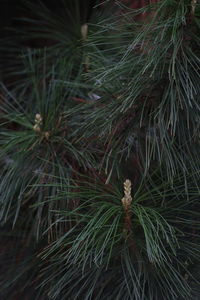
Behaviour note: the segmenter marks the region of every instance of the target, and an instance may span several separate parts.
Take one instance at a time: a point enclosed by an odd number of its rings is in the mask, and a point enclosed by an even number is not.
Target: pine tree
[[[16,28],[1,44],[3,78],[1,85],[0,163],[1,167],[0,195],[1,245],[1,299],[72,300],[106,299],[115,300],[197,300],[200,294],[199,285],[200,242],[199,233],[199,181],[200,163],[199,159],[200,81],[200,6],[197,0],[173,0],[151,1],[145,6],[142,0],[139,5],[133,1],[85,2],[85,7],[81,1],[63,0],[56,11],[42,3],[38,4],[28,3],[29,17],[21,18]]]

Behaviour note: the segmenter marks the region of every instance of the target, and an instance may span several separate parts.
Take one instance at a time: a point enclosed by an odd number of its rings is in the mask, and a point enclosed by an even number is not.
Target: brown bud
[[[88,32],[88,25],[87,24],[83,24],[81,27],[81,33],[83,41],[86,41]]]
[[[132,202],[131,191],[131,181],[128,179],[126,179],[124,183],[124,196],[121,200],[125,210],[128,210],[130,207]]]
[[[42,132],[41,131],[41,130],[38,124],[36,124],[33,126],[33,130],[38,133]]]
[[[42,117],[38,112],[35,116],[35,123],[37,124],[41,124],[42,122]]]

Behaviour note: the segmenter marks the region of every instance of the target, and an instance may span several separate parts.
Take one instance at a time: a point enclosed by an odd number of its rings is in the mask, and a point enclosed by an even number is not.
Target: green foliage
[[[73,93],[68,91],[63,85],[57,85],[55,77],[49,78],[48,83],[44,82],[41,83],[35,71],[32,77],[32,85],[30,98],[20,95],[19,100],[6,90],[3,100],[2,111],[2,115],[3,121],[1,127],[0,137],[1,149],[1,179],[0,192],[2,196],[1,205],[1,218],[4,223],[8,217],[12,217],[15,223],[20,212],[21,207],[25,206],[30,202],[33,207],[37,203],[43,202],[46,197],[55,196],[57,192],[56,188],[37,186],[39,184],[46,184],[50,182],[69,183],[73,175],[72,173],[79,167],[85,170],[91,165],[93,165],[94,157],[93,153],[90,151],[78,141],[78,136],[73,138],[73,128],[65,117],[63,111],[67,112],[68,106],[70,110],[77,106],[75,101],[71,100]],[[35,216],[30,217],[30,221],[34,223],[38,237],[40,228],[44,229],[51,225],[52,221],[51,210],[59,208],[66,208],[68,204],[66,199],[54,204],[55,206],[44,206],[39,208],[36,213],[33,208],[31,213]],[[42,118],[41,125],[37,128],[35,128],[37,120],[34,120],[38,113]],[[34,63],[30,55],[29,59],[32,67]]]
[[[181,1],[178,6],[169,5],[169,1],[162,1],[156,15],[151,18],[146,24],[129,23],[133,16],[129,12],[125,17],[126,22],[122,23],[118,16],[111,22],[102,23],[99,31],[88,38],[92,51],[95,47],[98,49],[90,54],[91,62],[91,71],[88,75],[88,80],[92,81],[96,89],[96,93],[102,96],[103,104],[89,114],[87,110],[85,118],[85,125],[83,129],[83,134],[95,135],[97,131],[107,139],[109,134],[109,144],[106,155],[115,152],[117,147],[120,156],[130,157],[130,152],[138,152],[142,159],[145,172],[148,172],[153,160],[164,166],[168,173],[168,177],[171,181],[173,176],[180,172],[187,172],[191,167],[195,170],[199,155],[198,147],[199,125],[199,91],[197,82],[199,82],[199,39],[197,35],[193,35],[194,28],[187,20],[187,2]],[[101,55],[96,55],[97,50]]]
[[[121,201],[123,195],[117,185],[110,185],[109,189],[99,182],[95,183],[83,178],[78,192],[76,186],[71,188],[69,193],[63,193],[73,199],[75,194],[80,200],[79,206],[73,210],[60,212],[61,217],[59,222],[69,219],[73,220],[73,227],[49,246],[42,254],[44,263],[49,256],[51,263],[44,271],[45,285],[49,285],[50,297],[57,300],[62,294],[62,299],[82,299],[90,299],[94,297],[98,299],[121,299],[123,295],[127,299],[159,299],[163,297],[167,299],[177,299],[177,294],[186,299],[190,296],[190,288],[186,278],[191,275],[189,269],[199,260],[200,248],[195,242],[199,239],[190,232],[195,228],[199,231],[198,213],[194,213],[193,209],[198,206],[198,192],[195,196],[195,188],[191,187],[188,199],[184,194],[184,184],[178,179],[176,183],[176,188],[172,191],[169,184],[157,181],[155,186],[146,180],[136,189],[131,210],[132,218],[132,227],[131,232],[127,233],[124,227],[124,211]],[[192,240],[192,245],[187,241]],[[190,252],[190,258],[186,257]],[[57,283],[52,285],[52,281]]]
[[[79,1],[62,1],[60,12],[55,12],[43,5],[28,4],[29,9],[37,15],[21,19],[21,25],[17,27],[15,39],[10,38],[2,44],[0,51],[5,60],[5,80],[1,84],[0,108],[1,112],[0,139],[0,214],[2,246],[0,264],[5,259],[8,269],[0,275],[1,297],[11,299],[15,297],[43,300],[77,299],[150,300],[170,299],[179,300],[198,299],[200,274],[196,271],[200,261],[199,232],[199,127],[200,72],[199,4],[191,8],[191,1],[162,1],[137,10],[130,9],[120,3],[118,8],[111,5],[113,16],[97,4],[87,28],[81,16]],[[124,185],[127,178],[132,184],[132,192]]]

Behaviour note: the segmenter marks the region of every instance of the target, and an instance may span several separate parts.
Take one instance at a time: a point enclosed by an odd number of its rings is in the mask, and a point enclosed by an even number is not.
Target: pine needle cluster
[[[28,9],[35,13],[30,17],[21,19],[19,25],[6,41],[1,42],[0,52],[3,59],[2,67],[4,74],[1,84],[0,105],[1,118],[0,131],[0,230],[1,234],[0,261],[3,271],[0,276],[1,299],[58,300],[161,300],[197,300],[200,294],[199,283],[200,250],[199,223],[200,169],[199,148],[200,126],[200,6],[197,1],[185,0],[162,0],[137,9],[131,8],[122,1],[97,3],[88,21],[82,15],[79,1],[61,1],[60,12],[54,12],[43,4],[37,5],[28,2]]]

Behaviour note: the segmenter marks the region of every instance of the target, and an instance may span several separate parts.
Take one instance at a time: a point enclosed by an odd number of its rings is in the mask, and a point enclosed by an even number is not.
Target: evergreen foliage
[[[0,262],[3,271],[0,276],[1,299],[72,300],[106,299],[115,300],[197,300],[200,294],[199,285],[200,246],[199,227],[199,184],[200,162],[199,158],[200,114],[200,5],[194,0],[165,0],[137,9],[128,7],[120,1],[115,5],[110,1],[96,4],[89,21],[81,16],[81,7],[79,1],[66,0],[61,3],[60,12],[54,12],[43,4],[28,3],[28,9],[35,13],[28,18],[21,18],[20,24],[0,48],[3,60],[2,65],[5,75],[1,83],[0,108],[1,113],[0,136],[0,209],[1,235]]]

